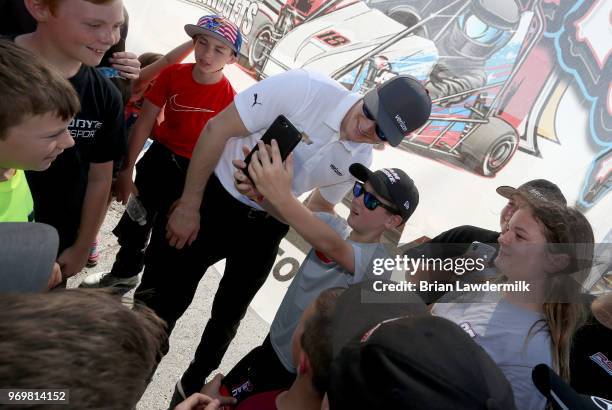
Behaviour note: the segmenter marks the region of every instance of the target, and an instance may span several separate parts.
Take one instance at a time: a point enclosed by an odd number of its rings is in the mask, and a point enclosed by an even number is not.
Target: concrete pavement
[[[176,382],[188,365],[198,344],[205,325],[210,313],[213,298],[221,276],[214,267],[210,267],[199,286],[192,304],[183,316],[177,323],[170,340],[170,350],[159,365],[152,381],[137,406],[137,410],[146,410],[167,409]],[[220,366],[219,371],[226,373],[247,353],[254,347],[261,344],[269,329],[269,324],[249,308],[236,337],[232,343]],[[123,212],[123,206],[113,202],[110,208],[100,232],[100,259],[98,265],[94,268],[86,270],[68,281],[68,287],[75,287],[90,273],[110,270],[118,247],[116,239],[112,232]],[[127,293],[125,297],[132,297],[133,291]]]

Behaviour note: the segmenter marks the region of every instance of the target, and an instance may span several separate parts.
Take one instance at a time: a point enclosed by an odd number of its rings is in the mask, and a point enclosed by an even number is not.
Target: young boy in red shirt
[[[240,32],[234,24],[220,16],[210,15],[201,17],[195,25],[186,25],[185,30],[193,39],[195,51],[195,63],[173,65],[164,70],[157,78],[152,88],[147,92],[140,116],[134,126],[129,139],[127,156],[122,169],[117,178],[115,193],[118,201],[127,203],[130,194],[138,198],[146,211],[146,222],[143,226],[132,220],[126,212],[113,232],[118,238],[120,248],[111,271],[107,274],[99,273],[86,278],[81,286],[90,287],[123,285],[135,286],[144,263],[144,253],[155,217],[158,213],[167,212],[173,202],[180,197],[193,149],[201,132],[208,120],[220,112],[233,101],[235,91],[222,72],[224,65],[235,63],[242,41]],[[136,181],[132,180],[136,160],[148,137],[155,141],[136,166],[137,170]],[[163,108],[163,120],[160,124],[156,121]]]

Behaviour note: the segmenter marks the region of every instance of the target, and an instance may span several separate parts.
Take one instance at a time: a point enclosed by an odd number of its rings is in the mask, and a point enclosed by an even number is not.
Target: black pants
[[[263,392],[275,390],[288,390],[296,378],[296,374],[288,371],[281,362],[271,344],[269,333],[260,347],[255,348],[239,361],[223,379],[222,383],[236,399],[240,402],[253,395]]]
[[[222,259],[226,258],[226,268],[213,302],[211,314],[192,362],[182,378],[183,388],[188,395],[201,389],[206,377],[219,365],[251,301],[264,282],[273,265],[281,239],[287,234],[288,226],[269,216],[265,212],[257,211],[239,202],[225,190],[215,175],[211,175],[205,189],[201,210],[200,231],[197,238],[191,245],[180,250],[170,247],[166,239],[166,215],[158,215],[146,253],[145,268],[140,286],[136,291],[135,298],[149,306],[163,319],[167,322],[169,334],[177,321],[190,304],[200,281],[208,267]]]
[[[125,278],[135,276],[143,269],[145,252],[154,223],[160,213],[165,215],[170,207],[181,195],[185,180],[186,173],[189,163],[189,159],[177,155],[158,142],[154,142],[141,159],[136,166],[137,170],[135,184],[139,192],[138,198],[143,205],[147,212],[146,224],[141,226],[130,218],[126,211],[113,231],[118,240],[120,247],[111,270],[112,275]]]

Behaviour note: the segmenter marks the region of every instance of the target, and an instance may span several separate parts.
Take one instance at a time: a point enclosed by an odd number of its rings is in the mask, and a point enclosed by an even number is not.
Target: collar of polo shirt
[[[359,94],[351,92],[343,98],[333,111],[330,112],[324,120],[324,123],[329,127],[336,132],[338,140],[340,139],[340,125],[345,116],[351,108],[354,105],[364,97]],[[352,141],[344,140],[339,140],[350,152],[353,149],[362,145],[361,143],[356,143]]]

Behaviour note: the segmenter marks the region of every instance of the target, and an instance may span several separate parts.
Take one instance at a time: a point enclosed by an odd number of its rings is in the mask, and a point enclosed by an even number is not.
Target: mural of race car
[[[561,95],[570,87],[577,88],[591,104],[589,132],[583,136],[601,147],[596,154],[576,204],[588,210],[610,191],[608,177],[597,179],[593,175],[610,175],[612,164],[598,157],[610,150],[610,108],[604,103],[612,100],[611,70],[610,43],[597,28],[606,23],[612,3],[601,0],[577,0],[573,2],[534,0],[285,0],[244,1],[241,8],[237,0],[179,0],[193,4],[202,4],[238,19],[245,37],[244,55],[241,62],[258,79],[292,68],[305,67],[325,72],[355,91],[363,93],[382,81],[399,74],[410,74],[423,81],[435,102],[430,121],[401,144],[401,149],[486,177],[495,177],[510,162],[517,151],[536,159],[543,158],[537,141],[544,139],[562,145],[552,120]]]
[[[328,73],[351,89],[362,93],[391,76],[403,73],[410,74],[424,81],[436,103],[431,120],[400,146],[403,149],[460,166],[481,175],[492,177],[508,162],[517,149],[519,140],[516,130],[495,113],[503,109],[500,104],[519,61],[519,49],[526,36],[531,14],[523,21],[523,29],[519,31],[520,17],[516,4],[511,0],[512,7],[492,11],[492,7],[479,1],[456,0],[448,3],[436,2],[438,9],[432,11],[423,19],[416,13],[398,15],[397,8],[389,7],[389,16],[363,2],[350,4],[317,18],[306,21],[276,40],[267,42],[272,36],[262,38],[257,70],[260,76],[272,75],[295,67],[305,67]],[[390,2],[377,2],[377,6],[384,8]]]

